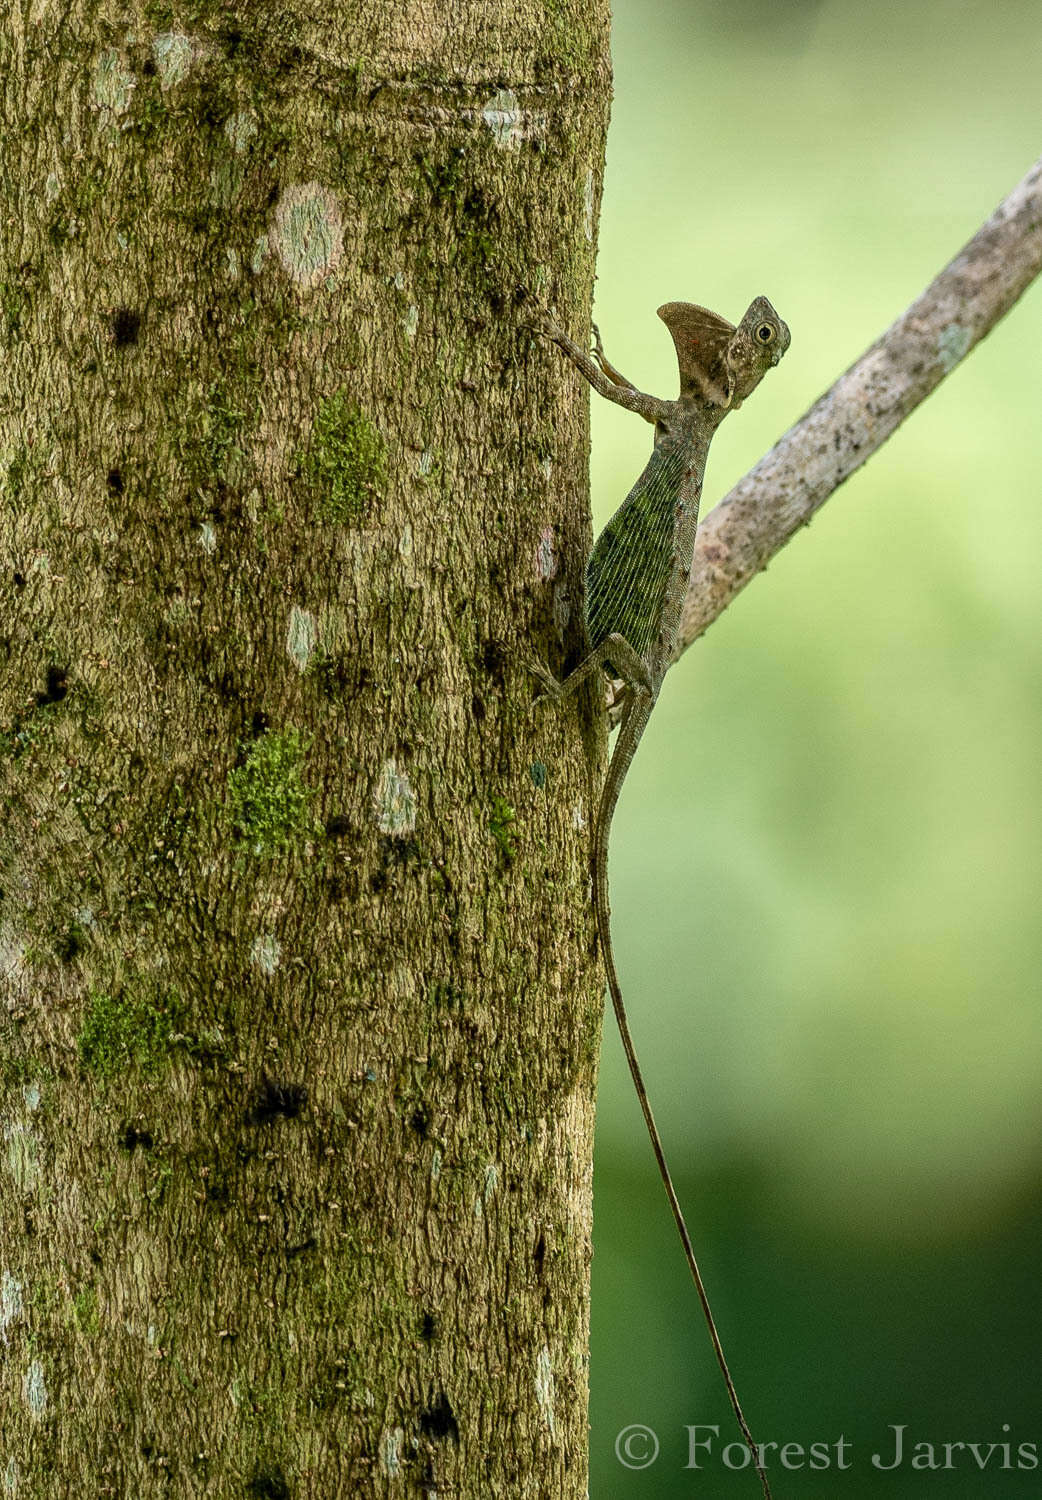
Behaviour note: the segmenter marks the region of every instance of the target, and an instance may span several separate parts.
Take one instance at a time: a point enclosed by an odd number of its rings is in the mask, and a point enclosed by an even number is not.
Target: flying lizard
[[[726,415],[739,407],[790,346],[790,331],[764,296],[752,302],[737,327],[701,306],[677,301],[657,309],[674,339],[680,372],[680,395],[669,401],[641,392],[606,360],[595,332],[594,356],[582,349],[544,313],[536,324],[537,331],[554,341],[600,395],[645,418],[656,429],[652,456],[633,488],[597,538],[586,569],[585,618],[588,652],[576,668],[560,683],[542,667],[534,668],[544,690],[539,698],[563,699],[597,673],[619,683],[612,707],[620,729],[602,789],[592,836],[592,877],[596,922],[611,996],[625,1052],[658,1165],[734,1413],[748,1445],[767,1500],[771,1494],[759,1451],[742,1413],[656,1125],[631,1036],[613,956],[607,871],[610,826],[621,788],[676,651],[679,623],[693,556],[704,471],[711,438]]]

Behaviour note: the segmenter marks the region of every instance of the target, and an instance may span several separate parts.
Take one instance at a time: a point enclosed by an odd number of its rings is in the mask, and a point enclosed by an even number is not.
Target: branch
[[[1042,163],[1041,159],[956,257],[910,307],[704,519],[700,525],[675,656],[685,651],[840,485],[863,464],[1007,312],[1042,269]]]

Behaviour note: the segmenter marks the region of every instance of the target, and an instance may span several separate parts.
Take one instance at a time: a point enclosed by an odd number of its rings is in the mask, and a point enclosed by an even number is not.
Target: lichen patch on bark
[[[161,88],[166,89],[174,87],[187,77],[192,63],[193,47],[191,39],[183,33],[165,32],[156,35],[152,42],[152,52],[158,72]]]
[[[340,207],[335,195],[320,183],[313,181],[301,184],[289,184],[281,193],[275,210],[269,237],[287,274],[296,285],[304,289],[314,289],[339,265],[344,249],[344,229]]]

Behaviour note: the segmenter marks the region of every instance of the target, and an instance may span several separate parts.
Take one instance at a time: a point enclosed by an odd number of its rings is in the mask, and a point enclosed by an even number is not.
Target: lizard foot
[[[629,684],[622,678],[606,676],[605,683],[605,701],[609,730],[613,730],[621,723],[632,696]]]
[[[545,307],[533,296],[526,294],[524,305],[524,313],[522,325],[531,332],[554,341],[567,337]]]
[[[534,659],[530,659],[525,662],[526,670],[536,679],[542,689],[530,704],[530,709],[548,701],[557,703],[562,696],[561,684],[553,676],[543,664]]]

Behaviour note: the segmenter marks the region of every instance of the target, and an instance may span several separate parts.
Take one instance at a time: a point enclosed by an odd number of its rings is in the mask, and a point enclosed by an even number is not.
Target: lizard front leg
[[[609,366],[602,368],[589,353],[578,346],[553,320],[545,310],[539,307],[531,325],[534,330],[555,342],[601,396],[636,413],[653,425],[666,420],[672,411],[673,404],[638,390],[627,382],[617,380],[618,373]]]

